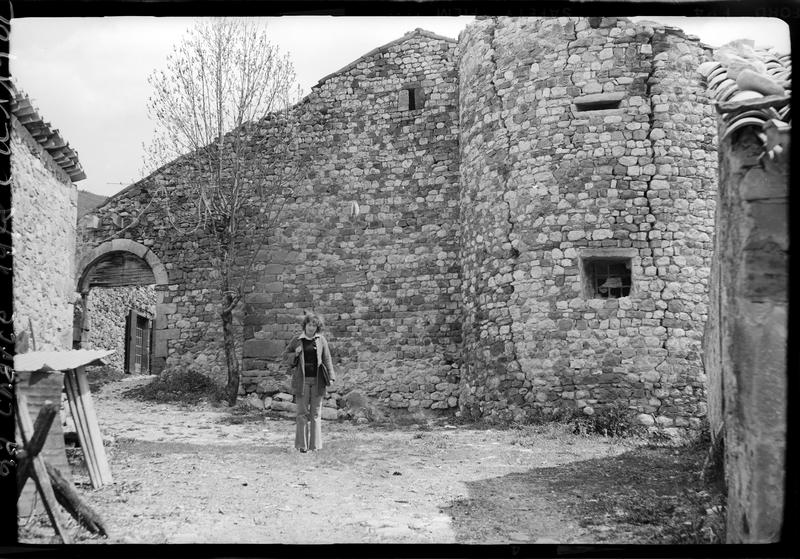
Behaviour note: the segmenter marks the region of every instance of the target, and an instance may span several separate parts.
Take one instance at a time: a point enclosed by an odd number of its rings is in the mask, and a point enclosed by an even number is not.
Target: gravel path
[[[111,533],[109,539],[87,538],[86,542],[174,543],[511,543],[585,543],[586,535],[574,518],[567,518],[551,503],[542,488],[502,484],[506,476],[575,461],[619,454],[630,448],[612,440],[578,437],[551,429],[480,430],[445,426],[433,429],[417,426],[391,430],[343,422],[324,423],[325,449],[304,455],[292,449],[294,422],[288,419],[259,419],[240,424],[225,424],[231,414],[224,408],[205,406],[194,408],[144,403],[121,397],[121,391],[146,378],[109,384],[95,398],[95,407],[108,448],[114,484],[92,491],[85,470],[77,466],[72,479],[105,520]],[[498,501],[504,504],[483,517],[476,531],[474,518],[466,524],[470,500],[499,496],[477,495],[483,488],[511,493]],[[38,542],[53,533],[48,526],[28,526],[21,541]],[[76,527],[75,534],[87,534]]]

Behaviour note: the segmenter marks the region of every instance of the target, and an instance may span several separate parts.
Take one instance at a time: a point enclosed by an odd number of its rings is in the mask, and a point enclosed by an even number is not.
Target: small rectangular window
[[[624,93],[617,92],[615,93],[605,93],[584,95],[573,99],[575,106],[575,110],[579,112],[615,109],[620,107],[621,102],[624,97]]]
[[[618,298],[630,295],[632,283],[631,276],[631,260],[627,258],[591,258],[583,260],[587,294],[592,298]]]
[[[620,104],[620,100],[599,100],[601,101],[587,102],[582,103],[576,102],[576,107],[578,111],[605,110],[618,108]]]
[[[424,98],[422,89],[419,87],[408,87],[399,91],[398,102],[398,110],[403,111],[421,109],[424,104]]]

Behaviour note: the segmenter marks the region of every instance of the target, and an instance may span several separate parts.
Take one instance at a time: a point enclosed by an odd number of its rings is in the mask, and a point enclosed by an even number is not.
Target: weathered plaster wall
[[[14,330],[17,337],[29,335],[29,319],[33,324],[37,350],[71,349],[72,345],[73,307],[74,286],[71,281],[76,234],[75,228],[77,191],[67,175],[39,145],[16,119],[12,117],[11,151],[12,201],[14,210],[13,223],[14,270],[13,294]]]
[[[774,160],[761,156],[763,149],[752,128],[745,128],[720,145],[720,188],[715,247],[714,286],[711,296],[717,303],[710,316],[705,349],[706,367],[719,395],[712,403],[713,418],[721,417],[725,427],[725,466],[728,489],[727,543],[765,543],[778,541],[783,519],[786,439],[787,387],[786,355],[788,308],[788,150]]]
[[[154,286],[133,286],[109,288],[96,287],[90,290],[87,297],[86,306],[89,323],[84,326],[85,333],[82,347],[88,349],[113,349],[116,353],[104,359],[109,366],[121,372],[124,371],[126,322],[130,311],[134,310],[149,318],[155,318],[156,293]]]
[[[504,419],[521,418],[535,408],[579,407],[587,413],[610,403],[622,403],[644,424],[662,427],[699,427],[704,410],[704,383],[699,351],[706,310],[716,172],[715,121],[694,68],[707,56],[704,48],[678,31],[604,17],[594,29],[586,18],[486,18],[470,26],[461,37],[460,76],[462,265],[465,317],[465,362],[460,405],[469,413]],[[632,295],[618,299],[597,299],[586,294],[581,259],[604,251],[631,258],[633,285]],[[601,93],[619,95],[619,108],[578,112],[573,99]]]

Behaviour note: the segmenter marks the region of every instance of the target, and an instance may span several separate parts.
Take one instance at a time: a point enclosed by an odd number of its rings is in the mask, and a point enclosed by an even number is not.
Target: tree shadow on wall
[[[441,509],[450,514],[457,543],[562,543],[699,544],[724,542],[724,499],[721,483],[706,484],[701,473],[706,452],[702,447],[671,448],[647,446],[613,456],[569,463],[554,467],[533,468],[525,472],[467,482],[468,498],[455,500]]]

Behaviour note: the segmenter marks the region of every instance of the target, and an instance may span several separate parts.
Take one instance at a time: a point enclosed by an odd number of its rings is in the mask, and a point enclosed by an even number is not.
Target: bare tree
[[[253,20],[223,18],[198,22],[168,58],[165,70],[154,71],[148,79],[154,91],[148,102],[149,114],[156,124],[156,134],[149,151],[155,165],[183,157],[192,170],[190,191],[181,191],[163,188],[168,218],[179,232],[185,234],[204,233],[214,241],[209,255],[213,276],[219,280],[219,298],[224,351],[228,375],[226,390],[229,405],[235,404],[239,387],[240,364],[236,349],[234,314],[243,297],[254,268],[255,257],[266,241],[268,233],[277,224],[300,165],[293,165],[291,159],[296,152],[297,137],[287,115],[280,116],[297,97],[293,67],[288,57],[269,41],[264,26]],[[269,134],[281,141],[269,143],[269,149],[257,146],[260,129],[275,127]],[[182,208],[176,220],[175,207]]]

